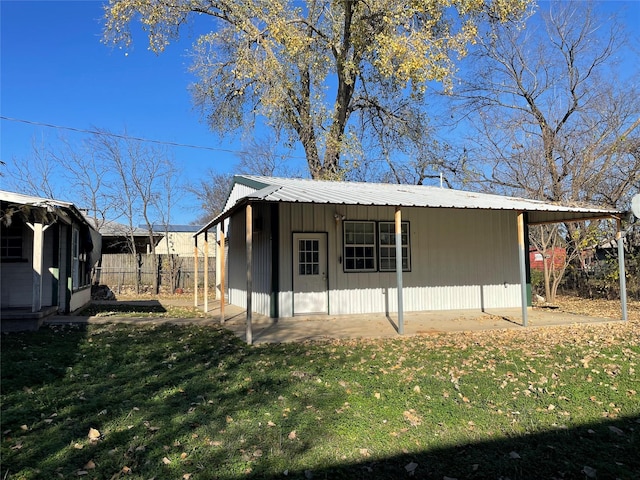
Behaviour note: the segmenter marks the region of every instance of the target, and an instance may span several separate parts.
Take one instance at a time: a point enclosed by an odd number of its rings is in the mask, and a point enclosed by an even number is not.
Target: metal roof
[[[39,197],[6,191],[0,190],[0,200],[2,200],[11,203],[46,207],[47,205],[52,206],[56,206],[68,208],[73,206],[74,204],[53,199]]]
[[[140,227],[131,226],[114,221],[110,220],[106,220],[99,228],[99,232],[104,236],[116,236],[116,237],[129,235],[147,237],[149,234],[148,230]]]
[[[71,214],[78,220],[84,223],[94,230],[96,229],[93,224],[87,220],[80,210],[72,203],[54,199],[45,198],[7,191],[0,190],[0,200],[9,204],[22,205],[28,205],[34,207],[42,208],[67,222],[69,221],[67,215]],[[69,212],[64,214],[60,211]]]
[[[442,208],[521,211],[529,212],[529,224],[550,222],[576,221],[617,216],[623,213],[616,210],[591,207],[571,206],[521,198],[418,185],[323,181],[304,179],[293,179],[244,175],[234,177],[234,182],[246,185],[256,189],[253,193],[246,195],[200,230],[199,233],[220,222],[240,206],[252,201],[352,205],[413,207],[422,208]]]

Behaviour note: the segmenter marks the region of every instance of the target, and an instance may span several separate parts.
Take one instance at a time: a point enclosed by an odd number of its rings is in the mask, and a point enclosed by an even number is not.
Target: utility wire
[[[213,151],[237,154],[249,154],[250,152],[239,150],[226,149],[217,147],[212,147],[157,140],[114,133],[104,131],[84,129],[74,127],[64,126],[23,119],[8,117],[0,115],[0,120],[24,123],[26,124],[62,130],[66,130],[81,133],[101,135],[127,140],[131,140],[169,146],[189,148]],[[304,157],[283,154],[278,156],[296,159],[301,159]]]

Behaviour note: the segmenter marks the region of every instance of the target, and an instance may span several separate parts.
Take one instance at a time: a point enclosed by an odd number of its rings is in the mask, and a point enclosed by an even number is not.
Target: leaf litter
[[[238,477],[253,471],[252,475],[269,472],[305,472],[308,479],[321,463],[340,466],[330,459],[361,458],[374,473],[388,455],[406,459],[400,466],[424,464],[422,453],[434,448],[459,448],[470,455],[466,464],[467,471],[492,471],[486,460],[471,455],[473,448],[461,446],[486,439],[518,438],[547,429],[578,428],[582,422],[592,422],[583,432],[604,445],[608,436],[624,448],[637,436],[615,419],[638,416],[637,385],[632,383],[640,356],[638,322],[611,323],[396,338],[389,340],[345,340],[252,348],[238,347],[228,340],[218,340],[217,349],[231,354],[223,357],[210,348],[193,362],[212,387],[198,387],[197,394],[179,377],[173,377],[178,388],[163,387],[151,376],[142,379],[149,384],[158,383],[157,392],[124,400],[127,409],[105,403],[92,411],[102,413],[100,430],[115,432],[114,420],[122,409],[130,434],[146,436],[127,457],[122,473],[134,466],[138,473],[164,433],[172,435],[175,425],[155,415],[143,423],[136,411],[151,412],[166,401],[186,406],[179,409],[184,430],[177,436],[190,453],[204,447],[207,452],[224,451]],[[92,373],[81,379],[88,403],[97,399],[90,386],[105,377],[112,383],[127,375],[105,376],[85,368],[75,367],[75,371]],[[32,427],[39,435],[59,422],[45,422],[57,410],[60,420],[70,416],[63,403],[43,409],[41,420]],[[524,465],[534,454],[519,447],[502,451],[513,464]],[[462,462],[452,462],[438,477],[465,478]],[[93,453],[100,455],[103,433],[93,426],[88,437]],[[583,475],[590,478],[603,468],[599,465],[581,465],[568,476]],[[171,331],[175,351],[191,329]],[[36,383],[29,382],[31,393],[18,389],[23,398],[35,398],[41,393]],[[167,453],[165,459],[182,457],[166,467],[189,462],[191,457]],[[177,364],[179,357],[174,351],[160,357]],[[105,460],[94,456],[97,475]],[[95,334],[92,344],[97,349],[103,340]],[[210,477],[221,475],[207,465]],[[82,446],[75,437],[67,446]],[[12,423],[8,429],[20,430],[20,423]],[[32,435],[25,423],[21,435]],[[149,449],[136,450],[141,443],[148,443]],[[201,461],[196,454],[192,465],[197,467]],[[207,402],[195,400],[201,392]],[[594,419],[608,422],[598,427]],[[420,467],[420,476],[431,467]],[[140,473],[147,478],[159,475]],[[86,465],[79,471],[91,471]]]

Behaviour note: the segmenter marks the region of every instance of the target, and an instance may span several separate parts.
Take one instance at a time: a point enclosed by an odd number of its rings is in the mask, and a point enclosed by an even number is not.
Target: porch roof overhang
[[[528,224],[539,224],[594,220],[608,218],[620,218],[624,213],[617,210],[574,205],[565,205],[521,198],[419,185],[387,184],[348,182],[339,182],[252,176],[235,176],[234,181],[257,189],[243,197],[201,228],[195,235],[210,229],[230,216],[236,211],[248,203],[258,202],[281,203],[304,203],[334,205],[352,205],[487,210],[506,210],[528,213]]]
[[[26,216],[30,210],[36,209],[41,212],[39,216],[43,223],[48,224],[56,221],[60,221],[66,224],[71,224],[74,220],[84,225],[97,234],[96,228],[73,203],[12,192],[0,190],[0,200],[8,205],[8,209],[2,213],[6,216],[21,213]]]

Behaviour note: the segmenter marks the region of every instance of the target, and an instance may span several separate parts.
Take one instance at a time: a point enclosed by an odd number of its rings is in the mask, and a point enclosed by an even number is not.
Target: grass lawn
[[[45,328],[38,332],[2,335],[1,386],[2,413],[1,479],[69,478],[124,479],[181,479],[302,478],[306,479],[465,478],[640,479],[640,322],[634,322],[538,329],[446,334],[384,340],[346,340],[301,344],[246,346],[225,330],[214,327],[105,325]]]

